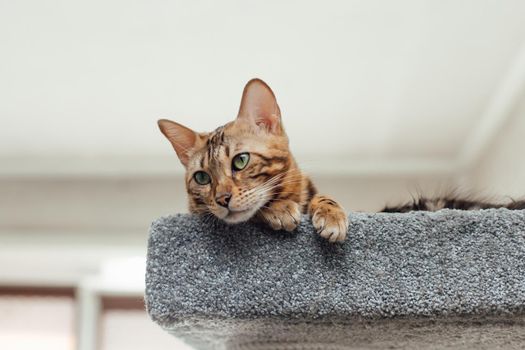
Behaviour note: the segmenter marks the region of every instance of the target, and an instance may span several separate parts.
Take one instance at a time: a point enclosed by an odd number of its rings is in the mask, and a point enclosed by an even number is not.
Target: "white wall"
[[[409,172],[419,169],[451,171],[458,151],[487,109],[520,52],[525,36],[525,2],[517,0],[411,1],[386,1],[335,0],[246,2],[241,0],[205,1],[94,1],[82,2],[25,0],[0,2],[0,154],[0,174],[106,172],[120,162],[126,162],[126,175],[138,168],[156,175],[164,168],[164,156],[171,156],[173,151],[157,130],[156,121],[159,117],[169,117],[198,130],[211,130],[235,117],[243,85],[255,75],[267,80],[276,92],[293,149],[298,157],[315,159],[311,166],[320,171],[335,168],[334,173],[352,173],[368,166],[370,159],[379,165],[379,170],[397,167]]]
[[[490,196],[511,196],[515,198],[525,198],[525,98],[522,99],[511,116],[494,139],[485,149],[481,158],[469,173],[470,183],[474,191]]]

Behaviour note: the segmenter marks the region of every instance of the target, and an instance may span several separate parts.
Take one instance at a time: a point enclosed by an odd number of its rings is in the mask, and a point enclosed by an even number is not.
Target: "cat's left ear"
[[[255,125],[263,128],[270,132],[278,134],[282,132],[281,115],[274,93],[266,83],[260,79],[251,79],[246,85],[243,92],[241,103],[237,119],[241,119],[246,120]]]

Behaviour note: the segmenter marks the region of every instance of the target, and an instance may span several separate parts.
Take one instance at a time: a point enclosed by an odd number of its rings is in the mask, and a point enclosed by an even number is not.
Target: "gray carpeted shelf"
[[[404,214],[350,214],[349,239],[341,245],[331,245],[318,236],[306,217],[295,233],[275,232],[261,225],[247,224],[228,226],[187,215],[179,215],[161,218],[152,224],[149,242],[146,282],[146,305],[151,318],[165,329],[199,349],[260,349],[447,348],[522,348],[525,343],[525,211],[499,210],[419,212]]]

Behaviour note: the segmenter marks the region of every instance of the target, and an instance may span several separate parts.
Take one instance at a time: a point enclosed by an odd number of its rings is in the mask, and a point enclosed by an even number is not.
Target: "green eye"
[[[210,177],[206,172],[202,171],[197,171],[193,176],[196,182],[201,185],[206,185],[210,183],[211,181]]]
[[[236,155],[233,159],[232,164],[232,168],[237,171],[241,170],[245,168],[249,161],[250,157],[249,153],[243,153]]]

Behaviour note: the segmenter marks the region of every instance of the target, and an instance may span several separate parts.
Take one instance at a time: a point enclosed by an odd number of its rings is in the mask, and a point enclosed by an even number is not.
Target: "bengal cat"
[[[281,113],[274,94],[268,85],[260,79],[253,79],[245,86],[237,118],[211,132],[196,132],[175,122],[164,119],[158,121],[160,129],[172,145],[186,170],[185,181],[189,199],[189,209],[192,214],[212,215],[225,222],[231,224],[252,220],[263,221],[275,230],[294,231],[301,219],[301,214],[309,214],[313,224],[319,235],[332,242],[339,242],[346,239],[348,227],[347,215],[341,205],[331,197],[318,194],[316,188],[312,182],[299,168],[289,148],[289,141],[282,124]]]
[[[276,230],[294,231],[301,219],[301,214],[309,214],[318,233],[331,242],[339,242],[346,239],[348,227],[348,219],[342,206],[331,197],[319,194],[311,180],[300,170],[289,149],[289,141],[282,124],[281,113],[274,94],[267,84],[259,79],[253,79],[245,86],[237,119],[208,133],[199,133],[172,121],[164,119],[158,121],[160,129],[173,146],[180,160],[186,169],[185,181],[189,199],[190,213],[212,216],[231,224],[252,220],[263,221]],[[504,207],[510,209],[525,209],[525,201],[513,201],[507,204],[495,204],[452,196],[436,198],[417,198],[412,202],[396,207],[386,207],[382,212],[405,212],[417,210],[435,211],[446,208],[451,209],[471,210]]]

